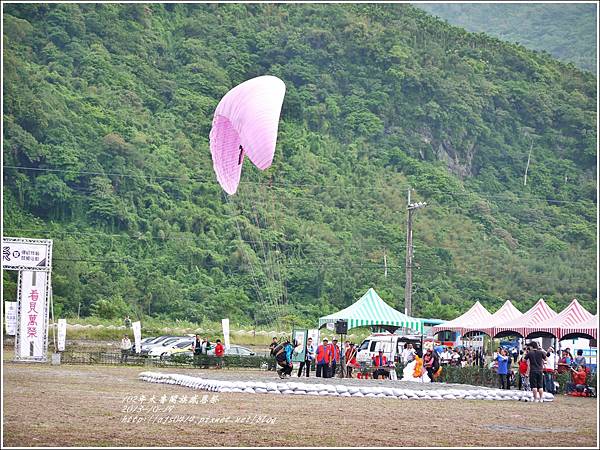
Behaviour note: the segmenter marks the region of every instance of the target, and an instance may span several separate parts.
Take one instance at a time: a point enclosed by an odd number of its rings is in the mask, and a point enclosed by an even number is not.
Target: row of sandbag
[[[211,380],[187,375],[150,372],[141,372],[138,377],[143,381],[168,384],[174,384],[197,389],[218,392],[225,392],[273,394],[354,397],[368,397],[391,398],[411,400],[421,399],[448,400],[462,399],[471,400],[501,400],[532,401],[533,396],[531,391],[492,389],[472,389],[468,390],[454,389],[403,389],[390,387],[370,386],[347,386],[339,384],[316,384],[296,382],[229,381],[225,380]],[[554,397],[551,393],[544,393],[543,401],[553,401]]]

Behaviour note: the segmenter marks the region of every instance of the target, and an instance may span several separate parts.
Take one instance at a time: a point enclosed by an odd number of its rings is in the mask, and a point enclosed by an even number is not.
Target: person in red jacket
[[[331,352],[330,347],[328,343],[328,339],[324,338],[322,344],[317,347],[316,358],[316,362],[317,366],[316,371],[316,377],[328,378],[329,372],[329,365],[331,361]]]
[[[340,363],[340,349],[338,345],[338,340],[334,337],[331,345],[330,343],[330,349],[331,359],[329,367],[329,377],[333,377],[335,376],[337,364]]]
[[[223,357],[225,350],[224,346],[221,344],[221,340],[217,338],[215,349],[215,355],[217,360],[216,367],[217,368],[219,369],[223,367]]]
[[[387,359],[385,355],[383,355],[383,350],[379,350],[378,355],[373,357],[373,364],[376,368],[373,374],[373,378],[377,380],[380,375],[383,379],[389,377],[389,372],[383,367],[387,367],[388,363]]]
[[[345,353],[346,366],[347,370],[347,377],[352,379],[352,369],[358,367],[356,358],[357,356],[357,350],[353,343],[349,343],[349,347],[347,349]]]
[[[577,370],[571,368],[572,374],[571,373],[572,381],[573,382],[567,383],[566,392],[567,394],[575,391],[582,392],[585,390],[587,374],[586,369],[582,366],[577,366]]]

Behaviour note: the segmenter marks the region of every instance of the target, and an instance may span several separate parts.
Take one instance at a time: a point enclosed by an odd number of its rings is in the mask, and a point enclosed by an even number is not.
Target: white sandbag
[[[329,395],[329,391],[325,390],[323,390],[317,393],[321,396],[327,396]]]
[[[307,395],[319,396],[319,392],[317,391],[306,391]]]
[[[444,399],[449,400],[455,400],[456,398],[457,397],[451,394],[447,394],[443,396]]]
[[[376,397],[377,394],[373,393],[374,392],[370,392],[366,394],[365,393],[365,397]]]
[[[297,389],[299,390],[294,390],[294,395],[306,395],[306,391],[302,390]]]
[[[255,389],[254,389],[256,393],[259,393],[264,394],[268,393],[267,389],[265,388],[256,387]]]
[[[358,392],[360,392],[360,388],[355,386],[349,386],[348,388],[348,392],[353,395],[354,394]]]
[[[363,397],[365,396],[362,392],[358,391],[356,392],[350,395],[352,395],[352,397]]]
[[[337,392],[341,394],[341,393],[348,392],[348,387],[344,385],[337,385],[336,388]]]
[[[347,391],[345,392],[340,393],[340,396],[345,397],[349,397],[352,395]]]
[[[390,396],[394,395],[394,394],[391,388],[382,388],[382,394],[383,392],[386,396]]]
[[[255,393],[255,390],[254,389],[250,387],[246,387],[243,391],[243,392],[248,393]]]
[[[295,391],[290,389],[286,389],[282,391],[279,391],[283,394],[294,394]]]

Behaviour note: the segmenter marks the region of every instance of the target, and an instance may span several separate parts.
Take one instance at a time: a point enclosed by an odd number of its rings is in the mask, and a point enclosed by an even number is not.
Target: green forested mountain
[[[456,26],[460,26],[471,32],[483,32],[501,39],[522,44],[528,48],[546,52],[559,59],[595,73],[597,69],[596,57],[597,51],[597,19],[596,4],[592,3],[525,3],[492,3],[488,4],[476,3],[414,3],[415,6],[443,19]]]
[[[311,4],[10,4],[4,6],[4,216],[4,235],[54,239],[53,293],[59,312],[109,317],[128,312],[199,321],[227,318],[244,323],[305,322],[348,305],[373,286],[392,306],[403,307],[407,188],[412,188],[412,199],[430,204],[415,214],[414,315],[448,318],[479,301],[493,311],[508,298],[524,311],[542,296],[558,310],[576,296],[590,310],[596,310],[596,77],[544,54],[455,28],[407,4],[355,5]],[[264,73],[280,77],[287,85],[274,164],[264,173],[246,163],[237,195],[226,197],[213,174],[208,139],[213,112],[220,98],[236,84]],[[4,295],[14,297],[16,289],[14,273],[3,273]],[[526,185],[523,176],[531,154]]]

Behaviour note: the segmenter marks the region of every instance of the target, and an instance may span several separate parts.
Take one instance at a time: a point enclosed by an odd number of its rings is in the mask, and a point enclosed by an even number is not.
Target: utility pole
[[[413,217],[413,212],[428,205],[425,202],[411,203],[411,188],[408,188],[407,205],[407,237],[406,262],[405,267],[406,273],[405,296],[405,314],[410,316],[412,313],[412,277],[413,255],[412,223]]]

